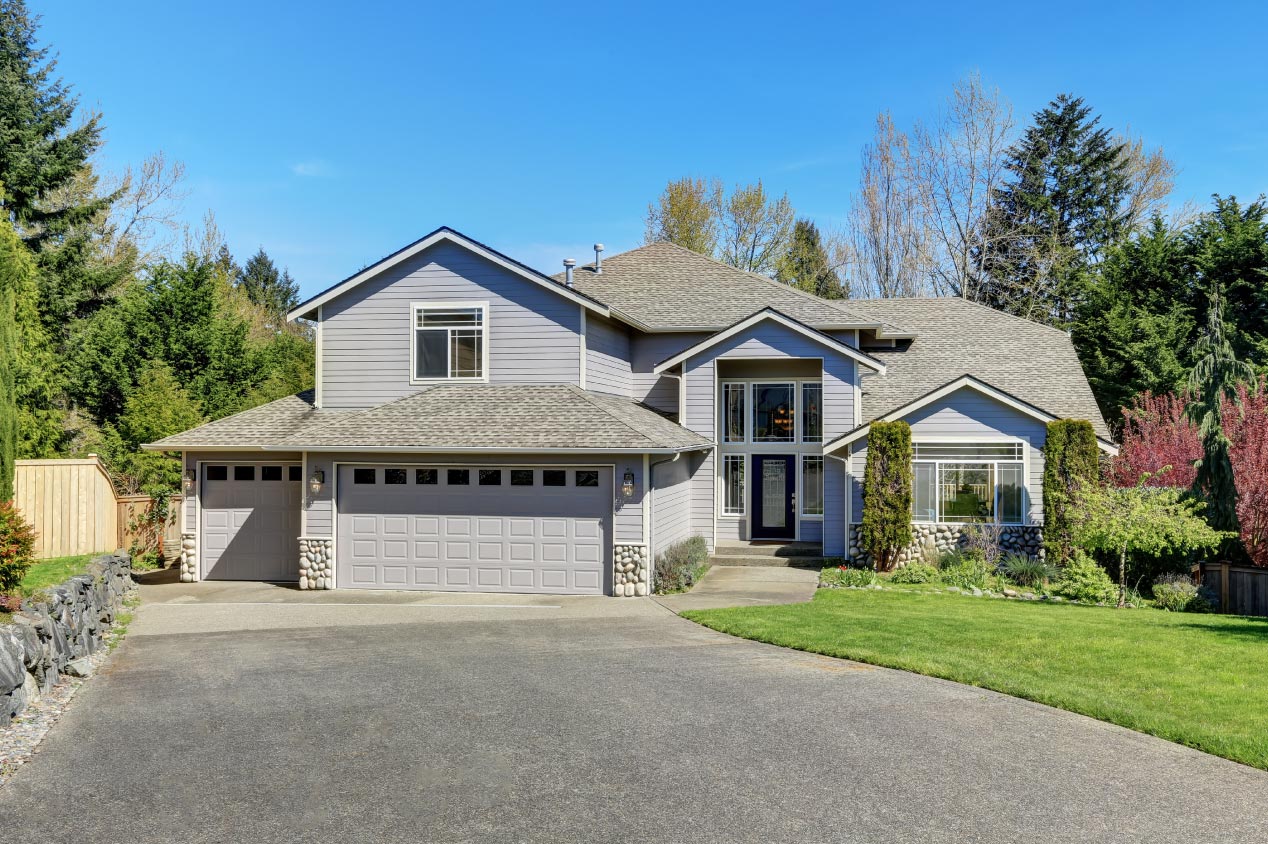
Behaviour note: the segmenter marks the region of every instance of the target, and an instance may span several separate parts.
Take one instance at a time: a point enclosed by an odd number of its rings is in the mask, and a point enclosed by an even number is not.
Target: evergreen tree
[[[28,244],[35,247],[72,223],[96,214],[108,205],[107,199],[95,198],[79,204],[49,203],[52,194],[72,184],[101,144],[101,128],[98,115],[92,115],[76,128],[71,128],[78,100],[55,74],[56,60],[49,56],[49,48],[37,45],[37,19],[28,12],[24,0],[0,0],[0,125],[0,181],[5,187],[5,206]]]
[[[1225,332],[1235,357],[1268,371],[1268,205],[1261,199],[1242,207],[1233,196],[1219,197],[1214,198],[1214,208],[1200,216],[1185,233],[1183,238],[1192,268],[1192,291],[1189,295],[1201,320],[1206,303],[1196,291],[1219,288],[1229,312],[1220,317],[1226,319]]]
[[[1194,316],[1192,276],[1183,240],[1169,232],[1162,218],[1157,218],[1137,237],[1111,248],[1086,290],[1070,333],[1103,415],[1113,425],[1120,423],[1122,411],[1138,393],[1164,394],[1182,388],[1192,363],[1191,346],[1198,327]]]
[[[1197,426],[1204,456],[1197,463],[1193,490],[1208,501],[1207,518],[1216,530],[1236,532],[1240,529],[1236,507],[1237,493],[1230,455],[1230,441],[1224,430],[1223,407],[1225,401],[1238,402],[1237,386],[1241,383],[1254,381],[1254,373],[1250,366],[1238,360],[1227,337],[1223,315],[1224,308],[1222,290],[1217,286],[1211,290],[1206,329],[1195,346],[1198,359],[1189,378],[1194,399],[1187,409],[1188,416]]]
[[[243,291],[251,302],[261,307],[275,319],[279,319],[299,302],[298,286],[287,270],[280,272],[262,247],[247,262],[237,276],[236,284]]]
[[[8,221],[0,220],[0,504],[13,498],[14,462],[17,453],[18,409],[16,398],[16,382],[17,356],[19,345],[16,318],[17,299],[21,285],[20,275],[31,272],[30,260]]]
[[[777,265],[776,278],[780,281],[807,292],[829,299],[843,298],[845,292],[839,276],[833,267],[822,242],[821,234],[813,221],[806,219],[796,220],[788,249]]]
[[[1009,150],[1006,183],[994,192],[985,222],[987,235],[981,239],[986,253],[979,256],[984,277],[978,280],[981,301],[1004,311],[1061,326],[1071,321],[1088,270],[1124,232],[1126,224],[1121,208],[1130,186],[1123,144],[1115,143],[1082,99],[1062,94],[1037,114],[1020,141]]]
[[[139,374],[137,387],[128,398],[117,429],[128,450],[123,467],[140,488],[178,488],[180,480],[180,463],[178,458],[167,454],[140,451],[139,446],[197,426],[205,421],[196,404],[176,380],[169,366],[159,361],[151,361],[145,365]]]

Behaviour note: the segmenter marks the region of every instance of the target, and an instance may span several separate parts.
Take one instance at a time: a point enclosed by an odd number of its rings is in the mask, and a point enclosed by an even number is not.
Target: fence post
[[[1221,612],[1228,612],[1230,603],[1230,566],[1228,561],[1219,561],[1220,570]]]

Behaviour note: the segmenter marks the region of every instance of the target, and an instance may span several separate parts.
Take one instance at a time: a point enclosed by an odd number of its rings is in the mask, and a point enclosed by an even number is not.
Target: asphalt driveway
[[[13,841],[169,842],[692,841],[1259,841],[1268,827],[1268,775],[1139,734],[1015,699],[945,682],[731,639],[680,619],[650,600],[304,593],[261,585],[147,587],[145,604],[107,670],[87,683],[37,754],[0,793],[0,829]]]

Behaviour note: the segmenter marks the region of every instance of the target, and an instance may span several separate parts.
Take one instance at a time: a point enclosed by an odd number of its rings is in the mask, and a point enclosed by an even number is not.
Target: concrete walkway
[[[657,602],[676,613],[686,610],[797,603],[811,600],[817,588],[819,570],[810,568],[739,566],[713,566],[689,593],[655,597]]]

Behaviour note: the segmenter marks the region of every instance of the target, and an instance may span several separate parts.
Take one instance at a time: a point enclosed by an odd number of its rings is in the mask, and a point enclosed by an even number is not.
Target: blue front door
[[[753,455],[750,476],[750,496],[752,515],[752,528],[751,535],[753,539],[794,539],[796,534],[795,513],[795,495],[796,483],[794,455]]]

